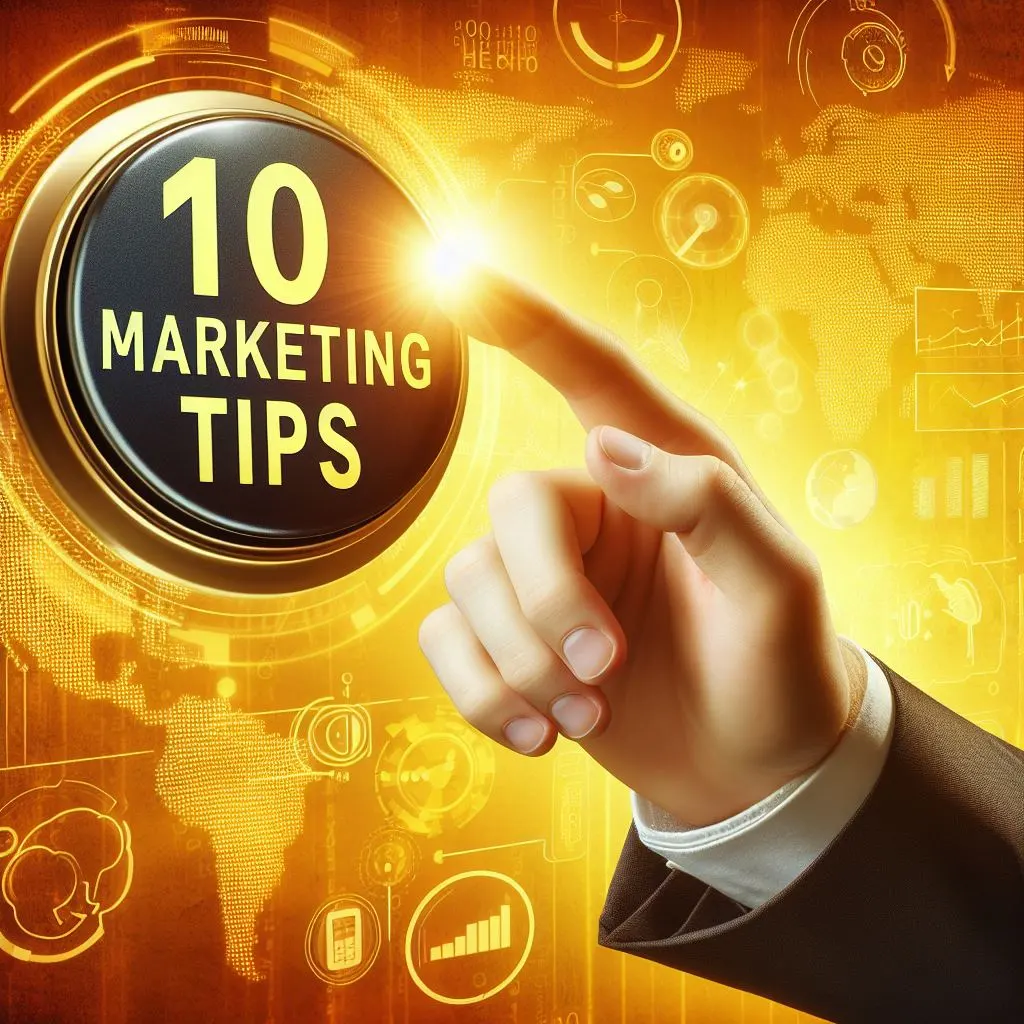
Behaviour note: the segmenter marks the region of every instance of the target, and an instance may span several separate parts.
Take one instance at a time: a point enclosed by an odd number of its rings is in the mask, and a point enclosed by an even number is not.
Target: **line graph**
[[[1003,431],[1024,430],[1024,372],[979,372],[953,373],[922,372],[915,374],[915,430],[919,432],[948,431]]]
[[[986,291],[968,288],[941,288],[923,287],[915,289],[915,351],[920,356],[955,357],[976,360],[989,358],[1024,357],[1024,291]]]

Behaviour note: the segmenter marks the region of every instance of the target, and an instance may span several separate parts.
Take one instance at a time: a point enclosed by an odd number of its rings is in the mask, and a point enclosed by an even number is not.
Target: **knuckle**
[[[555,658],[553,654],[531,650],[519,650],[510,653],[501,661],[500,670],[503,679],[510,688],[518,692],[529,692],[538,689],[552,674],[555,668]]]
[[[695,488],[699,502],[702,505],[727,497],[735,485],[731,478],[735,473],[724,461],[713,455],[697,455]]]
[[[634,369],[634,362],[621,336],[605,324],[590,322],[580,320],[581,326],[588,331],[592,339],[594,355],[604,361],[610,369],[616,369],[623,373]]]
[[[538,485],[537,474],[524,471],[507,475],[494,483],[490,489],[488,496],[488,506],[492,516],[505,510],[518,508],[536,489]]]
[[[520,605],[526,620],[536,627],[549,627],[544,631],[549,632],[552,624],[565,622],[571,615],[571,611],[579,602],[578,589],[565,579],[536,585],[530,590],[520,596]]]
[[[804,601],[817,599],[824,591],[823,575],[819,560],[812,550],[801,544],[797,548],[790,564],[788,577],[791,594],[796,598]]]
[[[492,570],[493,560],[489,542],[483,538],[472,543],[455,554],[447,563],[444,570],[445,583],[449,593],[454,596],[456,592],[465,593],[478,585]]]
[[[816,555],[809,549],[804,549],[804,556],[800,565],[799,572],[812,589],[817,590],[822,589],[823,585],[823,577],[821,565]]]
[[[731,467],[742,466],[743,462],[741,454],[734,441],[730,438],[723,436],[721,440],[721,448],[720,457],[725,463]]]
[[[481,688],[463,692],[453,699],[457,709],[464,719],[480,731],[486,733],[491,732],[498,711],[497,702]]]
[[[428,654],[449,632],[451,622],[450,605],[444,605],[432,611],[421,621],[418,632],[418,643],[424,654]]]
[[[728,462],[715,458],[713,462],[713,469],[709,470],[709,485],[712,496],[724,502],[733,500],[738,494],[742,481],[735,469]]]

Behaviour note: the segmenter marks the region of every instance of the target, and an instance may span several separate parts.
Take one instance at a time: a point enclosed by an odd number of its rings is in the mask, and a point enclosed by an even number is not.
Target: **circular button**
[[[4,366],[32,445],[67,497],[106,538],[178,576],[227,589],[292,590],[324,582],[365,561],[396,537],[428,499],[451,452],[465,397],[464,339],[415,280],[415,256],[433,242],[427,222],[405,191],[360,146],[311,118],[270,102],[243,96],[225,106],[223,94],[186,94],[136,119],[132,138],[99,125],[69,147],[28,205],[11,246],[10,267],[29,281],[33,259],[46,267],[36,297],[39,358],[33,364],[13,337],[28,320],[12,277],[4,294]],[[61,208],[70,178],[92,157]],[[158,118],[176,100],[177,115]]]
[[[426,244],[424,223],[406,197],[362,155],[307,127],[274,120],[234,117],[185,127],[141,148],[116,169],[86,206],[67,256],[65,298],[58,328],[75,407],[95,443],[125,483],[181,523],[222,537],[258,543],[303,544],[338,537],[372,520],[399,501],[428,471],[450,431],[459,399],[459,342],[451,325],[408,296],[407,253]]]

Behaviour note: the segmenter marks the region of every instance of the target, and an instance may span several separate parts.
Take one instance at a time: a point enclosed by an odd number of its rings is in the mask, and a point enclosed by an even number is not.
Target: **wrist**
[[[845,723],[837,740],[854,724],[861,710],[868,682],[867,671],[863,655],[856,644],[844,637],[838,637],[846,673],[848,690],[848,711]]]
[[[861,712],[868,683],[868,672],[863,653],[855,643],[843,637],[837,637],[839,658],[832,657],[830,676],[834,680],[830,713],[820,716],[814,732],[792,742],[787,755],[788,765],[776,763],[770,767],[755,771],[749,769],[738,778],[729,778],[727,773],[718,774],[713,785],[709,778],[696,794],[690,791],[684,808],[673,800],[647,795],[650,802],[666,811],[687,828],[701,828],[717,824],[739,814],[795,781],[813,772],[829,758],[845,735],[853,728]]]

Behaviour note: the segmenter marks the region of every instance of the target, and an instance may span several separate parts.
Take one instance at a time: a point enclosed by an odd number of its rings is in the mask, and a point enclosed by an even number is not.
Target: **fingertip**
[[[563,640],[562,647],[563,658],[575,678],[580,682],[592,687],[600,687],[625,661],[626,640],[620,629],[609,629],[607,623],[600,629],[589,627],[581,627],[574,630]]]
[[[458,281],[437,293],[437,302],[442,312],[465,333],[488,345],[500,348],[512,348],[517,340],[530,334],[526,314],[531,304],[540,301],[525,282],[485,260],[479,259],[470,263],[461,271]]]
[[[549,751],[557,738],[557,731],[552,723],[548,719],[533,715],[514,717],[503,725],[502,732],[504,744],[515,752],[527,756],[540,756]]]
[[[420,622],[417,633],[417,639],[420,650],[426,659],[431,663],[431,648],[435,646],[439,638],[446,634],[451,624],[451,617],[455,607],[450,602],[432,610]]]
[[[603,705],[597,721],[592,729],[587,735],[577,742],[584,743],[596,739],[606,732],[611,720],[611,710],[606,701]]]
[[[609,425],[603,425],[591,431],[592,443],[596,445],[594,453],[604,463],[619,471],[623,470],[633,473],[641,472],[650,465],[654,450],[651,444],[645,440],[620,428]]]
[[[585,462],[592,477],[601,487],[608,481],[621,475],[617,466],[609,459],[601,442],[602,433],[606,428],[602,425],[592,427],[588,433],[585,444]]]
[[[600,693],[586,695],[576,692],[569,692],[558,697],[551,703],[549,711],[561,735],[570,740],[580,743],[596,738],[606,731],[611,719],[611,709],[605,696]]]

